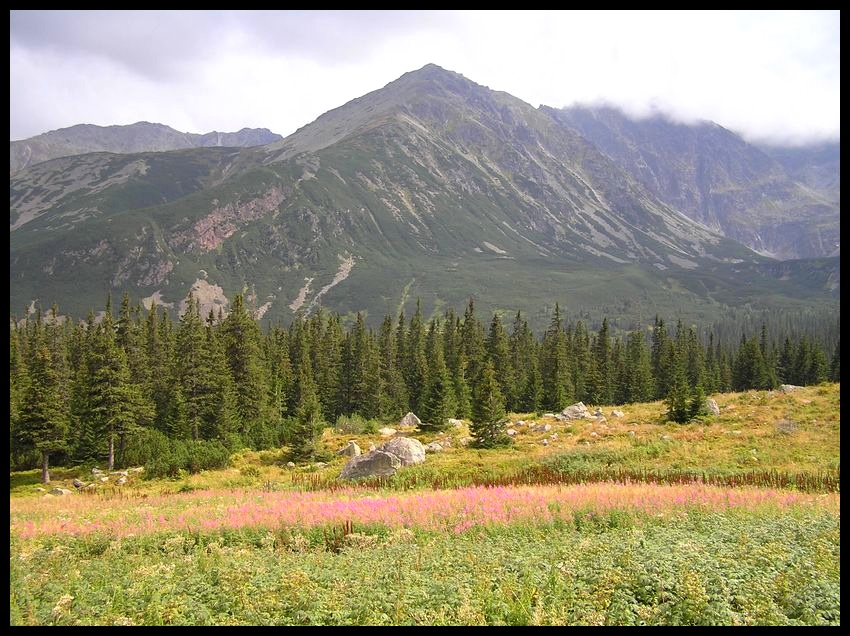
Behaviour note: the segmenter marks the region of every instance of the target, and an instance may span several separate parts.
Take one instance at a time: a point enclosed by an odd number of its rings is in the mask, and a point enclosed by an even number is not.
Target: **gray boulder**
[[[124,485],[127,481],[127,477],[122,475],[123,476],[120,476],[116,483],[118,484],[116,485]]]
[[[67,489],[57,487],[50,490],[49,494],[57,496],[63,496],[72,494],[72,491]]]
[[[552,430],[552,426],[550,424],[546,423],[547,424],[540,424],[534,427],[533,430],[535,432],[548,432]]]
[[[780,385],[779,390],[784,393],[788,393],[801,388],[800,386],[788,384],[784,384]]]
[[[358,444],[354,441],[350,441],[345,447],[338,451],[338,454],[343,456],[354,457],[358,456],[362,454],[362,452]]]
[[[414,465],[425,461],[425,448],[423,444],[416,439],[404,437],[397,437],[382,445],[379,450],[392,454],[399,458],[402,466]]]
[[[587,408],[581,401],[565,408],[562,412],[562,414],[567,420],[588,419],[592,417]]]
[[[458,419],[450,418],[447,420],[448,424],[456,428],[458,428],[462,427],[463,423],[463,421]]]
[[[623,411],[619,410],[613,410],[610,414],[614,417],[621,418],[625,415]]]
[[[100,469],[96,467],[94,467],[91,472],[92,472],[93,475],[99,475],[103,474],[103,471]]]
[[[340,475],[341,479],[355,479],[376,476],[390,476],[396,473],[402,463],[396,455],[380,450],[375,450],[368,453],[352,458],[343,469]]]
[[[80,480],[78,479],[74,479],[73,484],[75,488],[79,489],[83,488],[86,484]]]
[[[443,451],[444,449],[443,445],[439,442],[435,441],[424,446],[426,452],[431,453],[438,453]]]
[[[720,415],[720,409],[717,403],[714,399],[708,398],[705,403],[706,408],[712,415],[716,416]]]
[[[412,412],[408,412],[402,419],[399,424],[399,426],[404,426],[417,427],[421,425],[421,420]]]
[[[388,427],[384,427],[380,429],[379,428],[378,432],[381,436],[385,437],[389,437],[396,434],[398,430]]]
[[[511,437],[518,435],[516,430],[512,428],[508,428],[506,431],[506,434]]]

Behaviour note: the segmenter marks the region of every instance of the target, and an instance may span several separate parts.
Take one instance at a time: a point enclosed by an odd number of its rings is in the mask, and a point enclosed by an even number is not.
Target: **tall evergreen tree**
[[[508,338],[498,314],[494,312],[490,325],[485,347],[487,358],[491,361],[494,373],[500,389],[502,396],[508,396],[512,390],[513,382],[513,366],[509,348]]]
[[[445,365],[442,347],[434,345],[434,352],[429,361],[426,388],[421,399],[420,414],[423,429],[434,430],[439,430],[447,427],[447,419],[453,415],[454,402],[452,382]]]
[[[829,379],[834,382],[840,382],[840,338],[835,347],[831,361],[829,375]]]
[[[471,425],[470,429],[475,441],[476,446],[486,448],[507,445],[512,442],[505,432],[505,415],[504,400],[494,369],[492,362],[489,358],[485,364],[476,383],[474,393]]]
[[[317,444],[323,429],[323,423],[320,403],[312,376],[312,370],[308,357],[302,357],[298,375],[298,393],[296,415],[296,422],[291,447],[293,459],[305,460],[315,457],[317,450]]]
[[[567,357],[566,337],[563,330],[559,307],[556,302],[555,311],[552,321],[544,336],[541,354],[541,370],[543,389],[543,406],[548,409],[559,410],[567,406],[572,396],[572,390],[570,372]]]

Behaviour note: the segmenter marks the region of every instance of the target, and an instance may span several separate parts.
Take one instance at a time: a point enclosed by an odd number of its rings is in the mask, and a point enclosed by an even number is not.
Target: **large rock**
[[[455,427],[455,428],[459,428],[463,426],[463,421],[458,419],[450,418],[447,420],[449,425]]]
[[[416,439],[404,437],[397,437],[382,445],[379,450],[392,454],[399,458],[402,466],[414,465],[425,461],[425,448],[423,444]]]
[[[380,429],[379,428],[378,432],[381,436],[385,437],[389,437],[396,434],[397,430],[389,427],[384,427]]]
[[[402,419],[399,424],[399,426],[404,426],[417,427],[421,425],[421,420],[412,412],[408,412]]]
[[[49,494],[57,496],[61,496],[68,495],[72,494],[72,491],[67,489],[56,487],[51,490]]]
[[[344,456],[353,457],[360,456],[362,453],[360,448],[358,444],[354,441],[350,441],[345,447],[338,451],[338,454]]]
[[[706,408],[712,415],[716,416],[720,415],[720,409],[717,403],[714,399],[708,398],[705,404]]]
[[[569,406],[562,411],[562,415],[568,420],[589,419],[592,417],[587,408],[581,401],[577,403]]]
[[[374,476],[390,476],[396,473],[401,464],[400,460],[396,455],[380,450],[375,450],[368,453],[352,458],[343,469],[339,478],[348,479],[356,479]]]
[[[79,489],[83,488],[86,484],[80,480],[78,479],[74,479],[73,484],[75,488]]]
[[[780,385],[779,390],[784,393],[788,393],[801,388],[800,386],[788,384],[784,384]]]

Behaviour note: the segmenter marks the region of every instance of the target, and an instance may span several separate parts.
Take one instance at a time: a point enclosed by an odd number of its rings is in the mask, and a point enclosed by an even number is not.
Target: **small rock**
[[[459,428],[463,426],[463,421],[458,419],[450,418],[447,420],[448,424],[456,428]]]
[[[103,475],[105,476],[100,477],[99,480],[100,482],[104,483],[108,482],[109,479],[108,476]]]
[[[511,428],[509,428],[506,430],[506,434],[511,437],[516,436],[518,433],[515,429]]]
[[[554,418],[556,414],[552,413],[545,413],[540,417],[547,418]]]
[[[565,408],[561,414],[569,420],[584,419],[588,419],[592,417],[587,408],[581,401]]]
[[[784,384],[780,385],[779,390],[784,393],[788,393],[801,388],[803,388],[799,386],[790,384]]]
[[[805,405],[811,404],[813,400],[809,399],[803,399],[805,400],[801,400],[801,403]]]
[[[421,420],[412,412],[408,412],[402,419],[398,425],[403,426],[417,427],[421,425]]]
[[[605,416],[601,416],[597,418],[595,423],[599,425],[607,423],[607,418],[603,417]]]
[[[324,462],[317,462],[313,464],[314,468],[322,468],[326,466],[327,464]]]
[[[370,443],[368,449],[369,452],[376,450],[376,447],[374,443]]]
[[[124,476],[124,477],[128,476],[128,471],[124,470],[125,471],[114,471],[109,474],[114,475]]]
[[[552,430],[552,426],[550,424],[546,423],[547,424],[541,424],[534,427],[533,431],[536,432],[548,432]]]
[[[596,417],[600,417],[603,416],[603,412],[602,411],[598,406],[593,415]]]
[[[557,432],[553,432],[550,437],[550,439],[554,440],[558,438],[558,434]]]
[[[49,493],[50,495],[59,496],[63,496],[72,494],[72,491],[67,489],[57,487],[52,489]]]
[[[124,485],[127,481],[127,477],[122,475],[123,476],[120,476],[116,483],[118,484],[116,485]]]
[[[438,453],[444,451],[442,444],[438,442],[434,441],[424,446],[426,452],[433,453]]]
[[[720,415],[720,409],[716,401],[711,398],[707,398],[705,404],[706,408],[712,415],[716,416]]]
[[[104,472],[100,469],[95,467],[96,468],[92,468],[92,471],[91,471],[93,475],[99,475],[103,473]]]
[[[628,434],[633,437],[636,435],[635,431],[631,430],[627,432],[629,433]]]
[[[385,437],[389,437],[396,434],[398,430],[388,427],[384,427],[380,429],[379,428],[378,432],[381,436]]]
[[[144,472],[144,466],[141,466],[137,467],[129,468],[128,471],[130,473],[139,473]]]
[[[36,487],[35,490],[36,492],[45,493],[46,491],[44,488],[40,487]]]
[[[337,454],[345,456],[352,457],[358,456],[362,454],[362,452],[358,444],[354,441],[350,441],[346,446],[339,450]]]
[[[591,432],[591,437],[598,437],[598,434],[595,432]]]
[[[450,439],[446,438],[447,439],[443,439],[439,442],[443,447],[444,449],[453,447]]]
[[[473,442],[473,438],[469,437],[464,437],[459,440],[459,444],[464,447],[469,445],[469,444]]]
[[[96,490],[97,487],[96,486],[94,483],[90,483],[92,484],[89,484],[83,488],[83,491],[92,491]]]
[[[289,468],[293,468],[297,465],[294,462],[290,461],[285,465]]]
[[[625,415],[623,411],[619,410],[612,410],[611,415],[614,417],[621,418]]]
[[[78,479],[74,479],[73,484],[74,487],[78,489],[83,488],[86,484],[80,480]]]
[[[514,426],[519,427],[525,426],[526,424],[527,423],[523,420],[518,420],[514,425]]]
[[[567,421],[568,419],[567,417],[562,414],[559,413],[554,416],[557,421]]]
[[[544,446],[548,446],[549,444],[549,440],[544,438],[541,442],[542,445]]]
[[[669,435],[663,435],[661,438],[662,441],[666,441],[667,442],[672,441],[672,437]]]

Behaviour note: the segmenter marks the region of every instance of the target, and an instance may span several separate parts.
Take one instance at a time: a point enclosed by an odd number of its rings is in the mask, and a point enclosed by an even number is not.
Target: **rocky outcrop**
[[[716,401],[711,398],[707,398],[705,404],[705,406],[708,412],[715,416],[720,415],[720,409]]]
[[[396,455],[380,450],[375,450],[368,453],[352,458],[343,469],[340,475],[341,479],[356,479],[377,476],[390,476],[396,473],[402,463]]]

